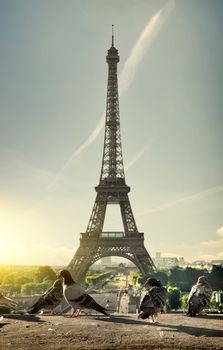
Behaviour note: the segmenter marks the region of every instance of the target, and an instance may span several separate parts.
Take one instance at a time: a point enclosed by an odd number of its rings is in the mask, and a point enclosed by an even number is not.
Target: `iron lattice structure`
[[[143,275],[154,272],[156,269],[154,264],[144,245],[144,234],[138,231],[131,207],[128,195],[130,191],[130,187],[126,185],[125,178],[122,151],[120,125],[118,89],[117,68],[117,64],[119,60],[118,50],[114,46],[114,38],[112,34],[112,45],[108,52],[106,59],[108,66],[108,74],[107,95],[104,146],[101,171],[99,185],[95,187],[97,194],[86,232],[81,234],[80,245],[75,254],[68,267],[78,282],[83,280],[89,267],[95,262],[100,259],[107,256],[117,256],[126,258],[131,261],[136,265]],[[107,204],[115,204],[120,206],[121,215],[123,223],[124,232],[103,232],[103,228],[106,212]]]

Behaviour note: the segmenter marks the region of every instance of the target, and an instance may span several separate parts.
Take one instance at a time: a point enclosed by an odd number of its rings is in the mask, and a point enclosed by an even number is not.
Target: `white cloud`
[[[143,57],[152,44],[154,40],[158,34],[165,20],[168,16],[172,10],[175,4],[175,1],[170,1],[147,22],[147,24],[137,40],[131,51],[129,56],[125,63],[124,67],[120,75],[119,83],[120,89],[120,94],[127,90],[130,85],[143,58]]]
[[[223,226],[221,227],[216,231],[217,235],[221,238],[223,238]]]
[[[202,254],[200,255],[194,256],[194,261],[200,260],[204,261],[208,261],[209,262],[217,258],[216,257],[216,256],[209,254]]]
[[[142,157],[146,151],[148,147],[149,146],[146,146],[142,149],[132,157],[132,159],[127,163],[125,167],[125,171],[127,171]]]
[[[162,204],[156,207],[149,209],[138,214],[139,215],[144,215],[157,212],[161,212],[162,211],[178,205],[184,203],[207,197],[208,196],[213,195],[219,193],[223,191],[223,185],[218,186],[214,187],[198,192],[193,194],[167,203]],[[221,228],[220,227],[219,231],[221,235]]]
[[[217,240],[211,240],[209,241],[205,241],[201,242],[201,245],[211,247],[218,247],[219,245],[219,241]]]

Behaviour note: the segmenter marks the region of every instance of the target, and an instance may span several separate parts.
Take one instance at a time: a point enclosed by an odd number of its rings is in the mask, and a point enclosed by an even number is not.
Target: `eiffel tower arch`
[[[107,95],[105,129],[103,154],[101,171],[99,185],[95,187],[96,193],[96,198],[87,228],[85,232],[81,234],[79,247],[68,266],[68,268],[78,282],[83,280],[90,266],[100,259],[107,256],[117,256],[125,258],[133,262],[138,268],[143,275],[155,272],[156,268],[149,254],[144,245],[144,234],[138,231],[131,207],[128,195],[130,191],[130,187],[126,185],[125,178],[122,151],[120,125],[118,89],[117,68],[117,64],[119,60],[118,50],[114,46],[114,36],[112,32],[112,43],[111,47],[108,51],[106,58],[108,65],[108,72]],[[116,232],[103,232],[103,228],[106,212],[107,205],[115,205],[120,205],[121,215],[124,231]]]

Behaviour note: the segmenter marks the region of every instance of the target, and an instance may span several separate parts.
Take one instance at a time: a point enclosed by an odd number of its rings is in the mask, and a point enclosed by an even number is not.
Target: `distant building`
[[[184,257],[179,257],[179,264],[180,266],[184,266],[185,264],[185,262]]]
[[[223,267],[223,260],[212,260],[211,263],[213,265],[218,265]]]
[[[101,259],[101,265],[105,267],[110,266],[112,265],[111,256],[108,256]]]
[[[155,258],[153,259],[155,264],[158,269],[161,268],[169,268],[177,266],[181,266],[185,265],[185,262],[183,257],[180,257],[179,259],[176,257],[162,257],[160,252],[157,252]]]
[[[198,260],[196,261],[192,261],[194,262],[187,263],[187,267],[189,267],[199,269],[207,269],[209,272],[212,268],[212,264],[209,262],[207,262],[202,260]]]

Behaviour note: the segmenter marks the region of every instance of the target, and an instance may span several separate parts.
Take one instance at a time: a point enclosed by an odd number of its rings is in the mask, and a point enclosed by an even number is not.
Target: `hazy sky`
[[[152,257],[157,251],[174,256],[183,256],[187,259],[223,259],[223,39],[223,0],[37,0],[0,0],[0,219],[0,264],[68,264],[79,245],[79,234],[86,230],[96,195],[94,187],[98,184],[102,159],[104,131],[102,119],[106,102],[107,74],[106,54],[111,45],[111,24],[115,24],[115,46],[119,50],[120,60],[118,66],[119,80],[121,130],[126,182],[131,188],[129,197],[139,231],[145,233],[145,244]],[[119,206],[108,206],[104,230],[123,230]]]

